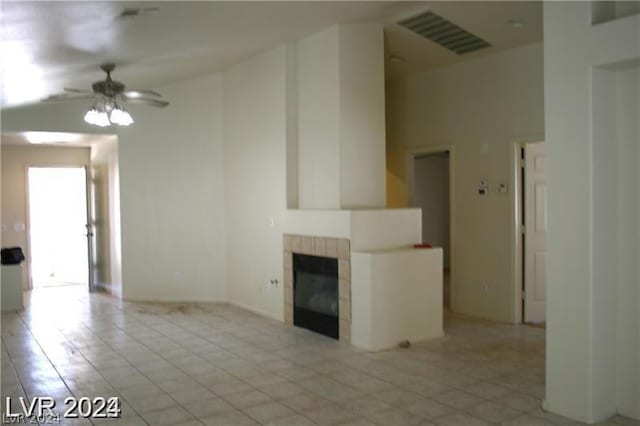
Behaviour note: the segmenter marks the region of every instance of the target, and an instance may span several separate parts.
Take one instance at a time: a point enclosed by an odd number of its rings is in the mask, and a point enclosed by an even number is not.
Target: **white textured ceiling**
[[[89,88],[91,83],[105,78],[98,65],[107,62],[118,64],[112,77],[126,83],[129,88],[155,88],[188,78],[223,70],[257,53],[282,43],[295,40],[339,22],[374,21],[385,24],[385,40],[388,54],[404,57],[404,61],[391,63],[388,69],[390,75],[412,71],[418,71],[503,49],[541,40],[541,2],[418,2],[370,1],[364,2],[341,1],[289,2],[192,2],[178,1],[50,2],[2,1],[0,5],[2,93],[1,100],[3,107],[25,104],[62,91],[64,87]],[[398,20],[428,9],[432,10],[462,27],[489,41],[494,47],[461,57],[395,24]],[[124,8],[157,8],[157,12],[131,19],[118,18]],[[511,18],[520,18],[526,22],[523,28],[515,29],[505,22]]]

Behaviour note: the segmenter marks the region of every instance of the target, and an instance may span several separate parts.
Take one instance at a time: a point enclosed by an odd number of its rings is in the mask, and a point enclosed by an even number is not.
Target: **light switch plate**
[[[486,179],[481,179],[478,186],[478,194],[482,196],[484,196],[488,194],[489,188],[488,183]]]

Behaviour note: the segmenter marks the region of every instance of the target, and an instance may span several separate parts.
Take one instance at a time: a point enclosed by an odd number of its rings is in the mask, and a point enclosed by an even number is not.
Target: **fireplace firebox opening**
[[[293,253],[293,260],[293,309],[293,323],[298,326],[339,340],[339,290],[338,259]]]

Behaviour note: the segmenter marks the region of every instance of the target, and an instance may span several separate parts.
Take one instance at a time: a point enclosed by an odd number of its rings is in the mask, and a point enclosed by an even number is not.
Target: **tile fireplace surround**
[[[319,237],[289,234],[283,234],[284,291],[284,319],[286,324],[293,325],[293,254],[300,254],[325,257],[338,259],[339,299],[339,340],[349,343],[351,339],[351,274],[350,261],[351,255],[349,239]]]

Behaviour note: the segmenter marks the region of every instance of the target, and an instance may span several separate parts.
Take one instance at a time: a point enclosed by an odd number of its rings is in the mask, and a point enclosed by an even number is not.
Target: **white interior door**
[[[532,143],[525,146],[525,214],[524,275],[524,322],[544,322],[546,318],[546,271],[547,249],[546,239],[547,229],[547,191],[546,168],[546,147],[544,143]]]

